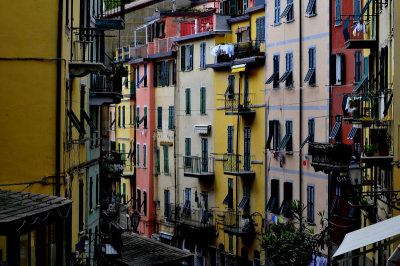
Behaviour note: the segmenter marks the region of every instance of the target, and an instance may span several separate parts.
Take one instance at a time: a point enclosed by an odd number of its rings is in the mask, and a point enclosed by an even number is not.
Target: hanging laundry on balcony
[[[221,44],[216,46],[211,47],[211,52],[210,50],[211,55],[215,56],[222,55],[227,55],[231,58],[234,54],[234,46],[235,45],[231,44],[222,45]]]
[[[366,26],[363,24],[359,22],[358,22],[354,28],[353,32],[353,36],[359,36],[361,31],[364,33],[362,34],[366,34]]]

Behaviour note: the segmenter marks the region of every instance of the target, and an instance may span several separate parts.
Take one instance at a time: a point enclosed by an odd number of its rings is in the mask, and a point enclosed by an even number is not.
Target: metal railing
[[[247,155],[245,156],[237,154],[224,154],[224,161],[223,166],[224,172],[241,173],[255,173],[254,168],[251,162],[255,160],[255,156],[253,155]]]
[[[235,93],[229,94],[229,93],[224,95],[225,97],[225,112],[238,112],[242,111],[249,110],[251,107],[255,102],[255,98],[256,94],[254,93],[246,93],[243,92],[239,93]]]
[[[184,156],[184,172],[187,173],[199,174],[206,173],[214,173],[214,168],[215,158],[211,157],[204,158],[196,156]]]
[[[122,175],[124,167],[124,163],[122,159],[122,155],[120,153],[113,151],[109,151],[111,152],[105,152],[102,154],[101,161],[101,170],[108,175],[109,174],[113,177],[114,177],[118,175]]]
[[[93,74],[92,76],[91,74],[90,85],[91,83],[90,90],[92,92],[98,92],[121,93],[122,89],[122,84],[121,77],[108,75],[101,75]]]
[[[206,227],[215,226],[215,211],[210,209],[194,208],[186,208],[182,205],[168,204],[168,219],[171,221],[184,224],[195,227]]]
[[[225,44],[229,46],[229,45],[233,46],[233,53],[231,56],[228,52],[221,50],[219,53],[216,57],[216,62],[214,63],[220,63],[229,62],[236,59],[240,59],[252,57],[257,56],[264,56],[264,52],[261,51],[261,45],[262,41],[248,41],[246,42],[242,42],[231,44]]]
[[[330,169],[345,168],[347,169],[351,160],[352,153],[352,149],[351,145],[339,143],[333,143],[335,144],[327,143],[318,143],[312,142],[314,143],[309,143],[309,149],[308,153],[312,156],[312,165],[315,169],[317,168],[320,170]]]

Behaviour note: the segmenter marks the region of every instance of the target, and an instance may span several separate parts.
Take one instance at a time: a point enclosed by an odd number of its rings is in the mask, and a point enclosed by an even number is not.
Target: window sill
[[[338,27],[342,26],[342,23],[338,24],[335,23],[334,27]]]
[[[316,17],[318,15],[316,14],[308,14],[308,18]]]
[[[293,155],[295,153],[292,151],[286,151],[285,154],[289,155]]]
[[[291,23],[295,21],[294,19],[290,19],[292,20],[288,20],[287,19],[286,24]]]
[[[207,116],[209,114],[205,113],[200,113],[201,116]]]
[[[281,25],[282,23],[283,22],[276,23],[274,22],[273,26],[275,27]]]
[[[317,225],[313,222],[307,221],[307,224],[311,226],[315,226]]]

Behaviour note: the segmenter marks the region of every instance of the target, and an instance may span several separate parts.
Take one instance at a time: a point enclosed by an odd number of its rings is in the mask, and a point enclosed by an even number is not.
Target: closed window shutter
[[[170,106],[169,109],[169,129],[172,130],[174,129],[174,106]]]
[[[227,130],[228,132],[228,138],[227,149],[227,153],[231,154],[232,152],[233,154],[233,126],[228,126]]]
[[[153,86],[155,87],[159,86],[158,85],[157,81],[158,75],[157,71],[158,73],[159,64],[157,63],[154,64],[153,80]]]
[[[186,92],[185,90],[186,96],[185,94],[186,98],[186,114],[190,114],[191,112],[191,106],[190,99],[191,101],[190,97],[191,98],[190,88],[186,88]]]
[[[168,146],[163,146],[164,148],[164,173],[169,173],[169,169],[168,154]]]
[[[181,71],[185,71],[185,61],[186,63],[185,58],[185,48],[186,48],[185,46],[181,46]]]
[[[157,109],[158,115],[157,119],[158,119],[157,123],[158,122],[157,128],[159,129],[162,129],[162,107],[158,107]]]
[[[144,128],[147,128],[147,107],[144,107],[144,115],[145,119],[144,117],[144,123],[143,121],[144,125]]]
[[[206,89],[205,87],[201,87],[200,90],[201,97],[200,98],[200,112],[201,114],[205,114],[206,112]]]
[[[189,55],[189,59],[190,61],[189,60],[190,65],[189,66],[189,70],[193,70],[193,45],[188,46],[190,47]]]
[[[146,162],[147,150],[147,146],[145,145],[143,145],[143,167],[146,168]]]
[[[205,43],[200,43],[200,68],[203,68],[203,44]]]
[[[165,61],[165,86],[169,86],[169,61],[167,61],[169,60]]]
[[[208,172],[208,139],[204,138],[202,138],[202,171],[204,172]]]
[[[137,144],[137,159],[136,157],[137,161],[136,163],[139,168],[140,164],[140,144]]]
[[[230,0],[230,14],[231,16],[236,14],[236,0]]]
[[[160,173],[160,151],[159,147],[157,147],[156,152],[156,172],[159,173]]]
[[[144,79],[143,83],[144,81],[143,86],[146,87],[147,87],[147,64],[144,64]]]
[[[139,87],[140,85],[139,81],[140,83],[140,68],[138,65],[137,69],[137,73],[136,71],[137,75],[137,81],[136,79],[137,83],[137,89],[141,88]]]
[[[275,0],[275,18],[274,20],[275,24],[281,23],[280,22],[280,0]]]
[[[123,106],[122,109],[122,118],[123,116],[122,122],[122,126],[125,127],[125,106]]]

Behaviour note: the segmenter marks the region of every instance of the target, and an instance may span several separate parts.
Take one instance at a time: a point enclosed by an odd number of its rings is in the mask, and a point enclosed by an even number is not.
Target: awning
[[[400,215],[395,217],[391,218],[349,233],[347,233],[344,239],[339,247],[333,256],[334,257],[341,255],[377,242],[400,234]]]
[[[234,73],[241,72],[245,71],[246,64],[239,64],[241,65],[236,65],[231,67],[232,71],[230,72]]]
[[[121,258],[116,261],[118,266],[119,265],[182,265],[179,263],[189,262],[193,260],[193,254],[146,237],[135,234],[129,233],[125,233],[121,236],[123,245],[121,252]]]

